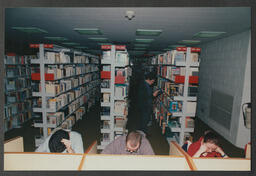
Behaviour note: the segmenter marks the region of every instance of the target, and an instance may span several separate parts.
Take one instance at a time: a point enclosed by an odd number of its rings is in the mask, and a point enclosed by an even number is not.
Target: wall
[[[233,144],[242,149],[250,139],[250,130],[245,128],[241,109],[243,102],[250,102],[250,96],[251,92],[250,89],[251,85],[250,68],[251,52],[250,45],[251,38],[250,30],[225,38],[201,45],[202,51],[200,57],[201,59],[199,75],[199,90],[197,112],[197,116],[204,122]],[[211,96],[215,91],[219,92],[218,95],[225,95],[228,97],[233,97],[228,100],[220,96],[214,97],[214,104],[211,98]],[[222,116],[224,121],[229,122],[225,119],[230,118],[230,126],[228,129],[227,126],[220,123]],[[212,104],[216,105],[214,110],[219,109],[220,110],[213,119],[214,111],[211,112]],[[225,109],[225,102],[228,107],[231,99],[233,102],[229,108]],[[226,116],[230,113],[230,117]]]

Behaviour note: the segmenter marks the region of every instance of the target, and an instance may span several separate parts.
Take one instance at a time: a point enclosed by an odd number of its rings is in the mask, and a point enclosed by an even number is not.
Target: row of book
[[[13,56],[9,55],[5,55],[4,62],[5,65],[12,64],[10,65],[14,64],[16,65],[23,64],[21,65],[28,64],[29,64],[31,59],[33,59],[37,56],[30,55],[22,56],[15,56],[17,55]]]
[[[89,64],[90,62],[90,60],[88,56],[74,56],[74,61],[72,62],[76,63],[80,63]]]
[[[95,80],[89,84],[87,84],[83,86],[78,87],[71,91],[65,93],[53,98],[48,99],[47,102],[48,108],[56,110],[56,111],[62,107],[66,106],[68,104],[79,97],[87,92],[91,89],[99,84],[99,80]]]
[[[183,96],[184,90],[184,84],[175,84],[171,82],[168,80],[164,79],[160,77],[158,77],[157,83],[159,87],[162,90],[168,95],[172,97],[175,96]],[[191,83],[188,87],[188,91],[187,95],[190,96],[197,96],[198,92],[198,85],[192,84]]]
[[[28,112],[25,112],[18,114],[14,117],[11,116],[10,118],[5,118],[4,121],[4,132],[5,132],[11,129],[15,128],[19,128],[23,123],[32,118],[32,114],[31,111],[26,111]]]
[[[7,119],[13,116],[15,116],[24,112],[30,111],[30,110],[32,106],[32,100],[26,100],[26,101],[18,103],[14,103],[4,107],[5,114],[5,118],[7,118]]]
[[[46,82],[45,85],[45,89],[46,93],[49,93],[55,95],[62,93],[67,91],[78,87],[79,86],[83,85],[83,84],[91,82],[91,81],[99,79],[99,74],[93,73],[92,74],[88,74],[83,76],[80,76],[76,78],[72,78],[64,80],[60,80],[58,83],[54,82]],[[39,87],[39,91],[41,91],[40,89]]]
[[[127,52],[116,52],[115,57],[115,62],[116,64],[125,65],[129,65],[129,58]],[[103,53],[103,57],[101,58],[106,59],[111,57],[111,51],[104,51]]]
[[[44,59],[45,59],[52,63],[71,63],[70,58],[71,57],[63,52],[56,53],[54,52],[45,52],[45,54]],[[39,53],[38,54],[38,58],[40,58]]]
[[[65,112],[48,113],[47,114],[47,124],[49,125],[53,125],[57,127],[57,126],[61,125],[64,121],[64,120],[68,121],[72,121],[67,123],[70,124],[67,126],[73,126],[76,121],[80,119],[82,119],[82,117],[85,113],[85,107],[81,107],[79,108],[75,111],[71,112],[75,114],[71,115],[66,119],[64,113]]]
[[[126,112],[127,102],[125,101],[115,101],[114,104],[114,112],[115,114],[119,114],[124,115]]]
[[[185,76],[186,72],[187,71],[189,72],[188,76],[198,76],[199,69],[196,67],[191,67],[190,69],[186,70],[186,68],[184,67],[165,66],[159,66],[158,69],[157,74],[165,78],[169,79],[173,81],[175,81],[175,76]]]
[[[119,98],[126,97],[128,94],[128,87],[123,85],[116,85],[114,91],[114,96],[118,98],[119,96]],[[107,103],[110,102],[110,93],[103,93],[102,98],[103,96],[103,102]]]
[[[158,97],[158,101],[159,101],[156,106],[159,109],[161,109],[161,111],[166,111],[171,113],[178,112],[182,112],[183,101],[175,101],[169,98],[169,96],[162,94]],[[197,102],[193,101],[189,101],[187,102],[186,113],[196,114],[196,110]]]
[[[178,63],[187,61],[186,60],[186,52],[182,51],[172,50],[171,51],[167,51],[166,53],[158,55],[152,58],[151,63],[154,64],[165,64],[176,65]],[[191,54],[190,59],[191,57],[191,62],[198,62],[199,60],[198,53],[189,53]]]
[[[5,90],[8,91],[19,91],[23,89],[31,87],[31,83],[30,79],[26,79],[26,78],[21,77],[16,79],[11,79],[5,80]]]
[[[11,104],[17,102],[23,102],[27,100],[27,99],[31,97],[31,91],[28,89],[24,89],[18,92],[11,92],[7,95],[9,96],[5,96],[5,105]]]
[[[7,78],[11,78],[15,77],[13,78],[22,77],[30,77],[30,68],[28,67],[18,67],[14,65],[9,65],[11,66],[6,66],[5,69],[5,77]]]
[[[80,65],[75,67],[71,65],[64,65],[66,66],[58,65],[53,65],[46,67],[45,73],[52,74],[54,75],[54,79],[62,79],[62,78],[74,76],[98,71],[100,69],[95,65]],[[34,69],[33,71],[35,71]]]

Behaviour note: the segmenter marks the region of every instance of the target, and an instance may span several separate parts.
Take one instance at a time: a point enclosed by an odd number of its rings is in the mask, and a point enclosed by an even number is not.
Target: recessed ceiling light
[[[12,29],[18,30],[23,32],[30,33],[49,33],[47,31],[36,27],[12,27]]]
[[[184,47],[186,47],[186,45],[170,45],[167,47],[171,48]]]
[[[142,29],[137,29],[136,34],[136,35],[141,36],[159,36],[162,32],[162,30],[156,30]]]
[[[192,37],[197,38],[209,38],[216,37],[225,33],[227,32],[223,32],[211,31],[202,31],[200,32],[199,32],[193,35],[195,36]]]
[[[73,30],[77,32],[82,35],[102,35],[101,31],[97,28],[74,28]]]
[[[172,49],[167,48],[162,50],[166,51],[170,51]]]
[[[134,44],[135,47],[145,47],[149,46],[149,44]]]
[[[92,40],[98,42],[108,42],[108,39],[106,38],[89,38],[87,39]]]
[[[147,48],[134,48],[134,50],[145,50]]]
[[[113,45],[110,43],[98,43],[98,45]]]
[[[71,42],[65,42],[61,44],[73,46],[78,45],[79,45],[79,43]]]
[[[88,49],[88,47],[84,46],[77,46],[74,48],[83,49]]]
[[[149,51],[150,54],[157,54],[161,53],[161,51]]]
[[[181,40],[183,41],[179,41],[178,43],[185,44],[196,44],[200,43],[200,40]]]
[[[67,41],[69,39],[62,37],[44,37],[44,38],[55,41]]]
[[[140,43],[150,43],[154,41],[154,39],[135,39],[135,42]]]

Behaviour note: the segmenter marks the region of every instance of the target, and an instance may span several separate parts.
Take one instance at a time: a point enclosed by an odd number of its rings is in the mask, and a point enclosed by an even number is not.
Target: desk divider
[[[172,152],[171,150],[174,150],[173,153],[175,153],[179,155],[180,156],[184,156],[186,159],[189,166],[192,171],[197,170],[197,168],[190,155],[188,155],[188,153],[183,150],[175,141],[171,141],[170,145],[170,152],[168,153],[172,154]]]
[[[24,148],[23,137],[19,136],[17,137],[16,137],[6,141],[4,141],[4,152],[24,152]]]

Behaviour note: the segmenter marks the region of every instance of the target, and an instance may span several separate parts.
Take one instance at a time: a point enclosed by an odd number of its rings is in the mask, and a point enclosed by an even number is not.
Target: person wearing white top
[[[58,153],[84,153],[83,143],[81,135],[77,132],[60,129],[46,138],[46,139],[35,151],[35,152],[39,152]]]

